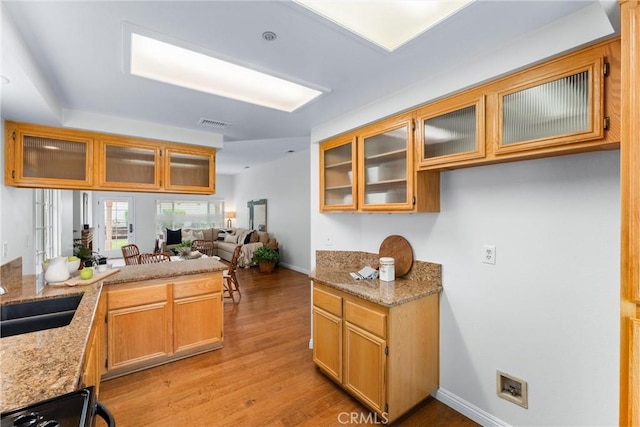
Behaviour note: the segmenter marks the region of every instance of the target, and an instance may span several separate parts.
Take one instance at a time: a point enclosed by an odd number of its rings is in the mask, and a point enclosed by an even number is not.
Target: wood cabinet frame
[[[485,95],[476,91],[472,91],[458,95],[434,103],[417,110],[416,114],[417,130],[416,128],[417,136],[418,168],[431,166],[456,161],[476,159],[485,157]],[[476,145],[475,149],[468,151],[434,157],[425,158],[425,137],[423,129],[424,122],[429,119],[457,111],[471,106],[475,106],[476,127]]]
[[[604,59],[601,54],[589,53],[578,59],[563,60],[555,61],[550,64],[527,70],[502,80],[500,86],[505,86],[509,89],[499,90],[495,95],[497,99],[497,109],[493,115],[497,137],[495,141],[494,151],[497,155],[520,152],[540,148],[549,148],[579,142],[601,139],[604,134]],[[503,124],[504,111],[503,100],[505,96],[556,80],[579,73],[587,70],[589,77],[588,81],[589,95],[588,99],[589,111],[589,128],[584,131],[574,133],[523,141],[507,144],[503,143]]]
[[[94,138],[90,135],[80,133],[70,130],[40,126],[36,125],[22,124],[6,121],[5,126],[5,184],[10,185],[28,187],[41,187],[71,189],[91,189],[94,183],[93,161],[94,157]],[[25,136],[33,136],[74,142],[86,145],[84,170],[85,180],[64,179],[40,177],[24,177],[24,151],[22,141]]]
[[[439,294],[434,294],[391,307],[385,307],[319,283],[313,282],[313,341],[314,363],[333,380],[368,407],[391,422],[403,415],[437,388],[439,380]],[[342,375],[336,375],[336,368],[327,365],[319,353],[327,354],[327,349],[334,358],[335,350],[340,353],[339,370]],[[327,323],[316,323],[317,316],[331,320]],[[352,352],[357,344],[366,355]],[[321,330],[327,324],[331,327],[331,331]],[[316,347],[329,344],[330,348],[320,349]],[[319,334],[326,334],[321,340]]]
[[[213,194],[215,190],[215,148],[183,144],[133,137],[23,123],[5,121],[5,185],[30,188],[58,188],[71,189],[168,193],[201,194]],[[87,144],[85,170],[86,180],[51,179],[39,177],[35,178],[24,177],[22,166],[23,158],[21,138],[23,134],[35,135],[55,139],[61,139]],[[134,148],[139,147],[153,150],[156,156],[155,161],[154,184],[130,182],[106,182],[106,160],[105,151],[108,144]],[[204,157],[208,164],[208,175],[205,186],[171,185],[171,173],[169,156],[171,152]]]
[[[414,175],[414,113],[409,113],[386,119],[361,129],[357,136],[358,180],[357,179],[358,197],[358,205],[360,210],[365,211],[413,211],[415,202]],[[402,128],[406,128],[407,132],[406,143],[404,151],[405,155],[406,181],[406,200],[402,203],[365,203],[366,191],[367,186],[365,174],[366,173],[365,164],[365,147],[367,138],[373,137]],[[391,152],[376,156],[373,156],[377,158],[387,156],[391,156],[397,152]],[[383,182],[379,184],[371,184],[369,185],[386,186],[387,182]]]
[[[158,144],[151,144],[142,140],[134,139],[119,139],[102,138],[98,139],[95,162],[98,166],[98,186],[107,189],[121,190],[125,191],[135,187],[140,191],[155,191],[160,190],[162,184],[161,180],[162,166],[162,157],[161,159],[162,149]],[[111,182],[107,181],[107,146],[116,146],[124,148],[140,148],[153,151],[154,157],[154,178],[153,183],[121,182]]]
[[[336,138],[320,145],[320,165],[319,169],[320,179],[320,212],[337,211],[355,211],[357,208],[358,198],[357,194],[358,182],[357,153],[357,146],[356,137],[353,133]],[[351,191],[351,203],[335,204],[328,204],[326,199],[327,191],[335,190],[342,191],[342,187],[327,187],[326,182],[327,174],[327,170],[336,167],[341,167],[347,163],[339,163],[327,165],[325,156],[326,152],[336,148],[344,146],[349,144],[351,145],[351,182],[348,187]]]
[[[223,347],[223,321],[222,272],[188,275],[177,277],[111,285],[106,285],[107,299],[107,371],[102,378],[112,378],[172,361]]]

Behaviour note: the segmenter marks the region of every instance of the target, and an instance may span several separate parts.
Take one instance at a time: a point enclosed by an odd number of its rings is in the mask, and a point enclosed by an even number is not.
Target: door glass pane
[[[408,127],[404,127],[364,139],[364,156],[365,204],[406,203],[408,198],[407,193],[407,170],[406,166],[407,158],[407,147]]]
[[[209,165],[209,156],[203,156],[172,152],[170,154],[170,184],[173,186],[184,186],[205,187],[209,187],[209,176],[210,172]]]
[[[23,173],[25,177],[37,177],[59,179],[86,180],[87,153],[87,143],[81,142],[67,141],[42,137],[25,135],[23,138]]]
[[[324,156],[325,174],[324,179],[325,197],[324,199],[325,205],[332,205],[353,204],[352,192],[353,184],[353,179],[352,144],[346,144],[325,151]]]
[[[503,99],[503,145],[585,131],[589,130],[590,126],[589,119],[590,115],[589,100],[589,71],[584,71],[579,73],[507,95]]]
[[[477,145],[476,136],[476,105],[424,120],[423,124],[424,140],[424,155],[425,159],[447,155],[467,152],[476,150]]]
[[[151,149],[125,147],[114,145],[106,145],[106,182],[138,183],[155,184],[155,150]]]
[[[129,237],[129,205],[128,201],[122,200],[112,200],[106,199],[103,204],[104,214],[104,251],[119,250],[123,246],[131,243]]]

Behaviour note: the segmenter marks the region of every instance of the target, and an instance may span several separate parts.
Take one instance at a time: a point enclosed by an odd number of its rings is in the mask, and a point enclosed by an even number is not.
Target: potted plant
[[[276,265],[279,260],[279,253],[275,249],[266,246],[262,246],[255,251],[253,255],[252,261],[258,264],[261,272],[269,273],[272,272]]]

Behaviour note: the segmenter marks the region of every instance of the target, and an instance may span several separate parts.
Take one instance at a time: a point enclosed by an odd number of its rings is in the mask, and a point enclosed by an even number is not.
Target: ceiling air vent
[[[232,123],[222,121],[204,118],[201,118],[198,124],[203,126],[212,127],[210,128],[224,129],[230,126],[231,124]]]

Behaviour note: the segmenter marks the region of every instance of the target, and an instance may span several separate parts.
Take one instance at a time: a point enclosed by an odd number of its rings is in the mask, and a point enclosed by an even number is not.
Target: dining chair
[[[202,239],[192,240],[192,250],[196,250],[201,253],[208,256],[213,256],[213,242],[209,240]]]
[[[130,244],[121,247],[122,252],[125,265],[135,265],[139,264],[139,258],[140,252],[138,246],[134,244]]]
[[[144,253],[139,255],[139,264],[149,264],[166,262],[170,262],[171,260],[170,256],[164,253]]]
[[[223,271],[223,285],[224,289],[223,293],[225,297],[231,298],[232,302],[235,303],[234,292],[238,292],[238,303],[241,298],[241,293],[239,287],[239,283],[236,275],[236,271],[238,263],[238,259],[243,245],[238,245],[234,250],[231,262],[228,269]]]

